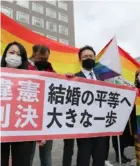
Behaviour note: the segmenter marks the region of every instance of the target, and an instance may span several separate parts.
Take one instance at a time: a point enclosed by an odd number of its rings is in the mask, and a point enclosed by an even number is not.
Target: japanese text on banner
[[[2,142],[11,141],[37,140],[42,139],[47,139],[89,137],[93,137],[113,135],[117,135],[122,133],[130,116],[134,103],[136,95],[136,92],[133,88],[115,85],[102,82],[88,80],[79,78],[69,79],[61,75],[44,73],[40,72],[35,72],[29,71],[25,75],[25,71],[16,70],[2,69],[1,87],[0,92],[1,104],[0,108],[1,114],[0,119]]]

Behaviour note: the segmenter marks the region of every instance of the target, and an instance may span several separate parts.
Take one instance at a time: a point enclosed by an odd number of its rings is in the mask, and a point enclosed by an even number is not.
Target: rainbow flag
[[[50,48],[51,52],[49,60],[52,64],[54,68],[54,70],[58,73],[66,73],[68,72],[73,73],[77,72],[80,70],[80,66],[79,61],[77,54],[78,53],[78,49],[73,47],[67,46],[63,44],[57,42],[35,33],[30,30],[19,24],[15,21],[5,15],[1,13],[1,47],[2,45],[1,56],[7,44],[11,42],[16,41],[22,44],[26,48],[29,58],[32,54],[32,46],[36,44],[40,44],[48,46]]]
[[[94,69],[96,73],[97,73],[101,80],[107,80],[111,78],[113,78],[117,76],[120,76],[121,74],[121,66],[119,53],[117,44],[116,39],[115,37],[114,37],[106,48],[104,52],[103,53],[98,55],[97,58],[97,60],[96,65]]]
[[[1,47],[1,56],[7,44],[14,41],[21,42],[19,43],[23,44],[27,51],[29,58],[32,54],[32,46],[35,44],[41,44],[45,45],[49,47],[51,51],[51,54],[49,60],[52,64],[54,68],[57,73],[65,73],[69,72],[74,73],[78,72],[80,70],[80,66],[79,61],[77,54],[78,52],[78,48],[67,46],[63,44],[57,42],[35,33],[28,29],[23,26],[5,15],[1,13]],[[130,56],[124,50],[119,47],[119,52],[121,61],[122,71],[123,78],[131,82],[134,82],[134,77],[136,69],[139,68],[139,64]],[[97,58],[97,64],[99,64],[103,66],[102,68],[105,74],[109,71],[113,70],[111,69],[107,70],[108,66],[104,65],[100,61],[111,44],[113,38],[103,49],[98,55]],[[119,74],[118,71],[115,76]],[[114,62],[114,59],[112,59],[112,62]],[[100,76],[100,74],[102,72],[98,72]],[[115,72],[117,71],[112,71]]]
[[[51,54],[49,60],[52,64],[56,72],[60,73],[64,73],[68,72],[75,73],[79,71],[80,70],[80,66],[79,61],[77,54],[78,52],[78,48],[76,48],[64,45],[52,40],[40,35],[35,33],[19,24],[10,18],[1,13],[1,45],[2,47],[1,56],[7,44],[11,42],[16,41],[22,43],[26,49],[29,57],[32,55],[32,46],[35,44],[41,44],[45,45],[49,47],[51,51]],[[123,78],[133,84],[134,83],[135,75],[136,70],[140,67],[139,63],[138,63],[126,52],[122,49],[123,48],[118,47],[118,51],[119,51],[122,74]],[[105,66],[102,62],[102,57],[106,55],[105,53],[109,48],[113,40],[113,38],[102,50],[98,55],[97,58],[97,70],[100,66],[101,71],[98,71],[98,74],[104,73],[104,75],[107,75],[107,71],[108,72],[114,71],[114,75],[109,76],[113,77],[120,74],[120,72],[114,70],[105,64]],[[110,63],[114,64],[114,59],[113,55],[109,55],[111,59]]]
[[[120,47],[118,45],[118,49],[120,58],[121,70],[121,74],[124,80],[129,82],[130,84],[134,85],[135,75],[136,70],[140,68],[140,64],[125,51]],[[111,43],[113,39],[111,39],[107,44],[98,55],[97,58],[97,62],[100,62],[100,60],[104,54],[106,50],[107,50]],[[114,62],[114,60],[111,56],[109,57],[113,59],[111,59],[112,61],[113,64]]]
[[[135,74],[137,70],[138,69],[140,68],[140,64],[125,51],[121,48],[119,46],[119,53],[121,57],[121,58],[122,74],[123,78],[133,84],[134,84],[135,78]]]
[[[32,54],[32,46],[35,44],[42,44],[48,46],[51,50],[51,54],[49,60],[52,64],[54,69],[57,73],[68,73],[66,72],[74,73],[78,72],[80,70],[80,66],[78,56],[77,57],[78,49],[76,48],[64,45],[52,40],[40,35],[35,33],[19,24],[15,21],[1,13],[1,29],[2,35],[1,39],[2,47],[2,54],[7,44],[13,41],[16,41],[22,44],[23,44],[27,51],[29,58]],[[98,66],[97,73],[102,79],[103,76],[108,76],[109,71],[111,73],[113,74],[109,75],[109,77],[110,77],[118,75],[118,72],[116,75],[115,71],[110,70],[107,66],[103,64],[98,61],[97,66]],[[100,68],[102,70],[99,70],[99,66]],[[101,74],[104,73],[103,75]]]
[[[78,48],[68,46],[64,45],[52,40],[40,35],[35,33],[30,30],[19,24],[15,21],[1,13],[1,56],[7,44],[14,41],[21,42],[19,43],[23,44],[27,51],[29,58],[32,54],[32,46],[35,44],[41,44],[45,45],[49,47],[51,51],[50,59],[49,60],[52,64],[55,70],[59,73],[64,73],[69,72],[74,73],[79,71],[80,70],[80,66],[79,61],[77,54],[78,52]],[[135,73],[138,68],[140,68],[140,65],[126,52],[122,49],[123,48],[118,47],[120,58],[122,70],[122,76],[127,80],[133,83],[134,81]],[[98,54],[97,59],[97,63],[100,63],[100,60],[103,55],[108,48],[112,40],[102,49],[102,51]],[[114,59],[112,59],[113,63]]]

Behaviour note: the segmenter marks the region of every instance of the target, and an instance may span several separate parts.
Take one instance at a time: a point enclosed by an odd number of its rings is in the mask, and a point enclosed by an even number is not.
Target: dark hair
[[[11,42],[13,43],[9,43],[6,47],[3,54],[1,61],[1,67],[6,67],[6,61],[5,60],[8,49],[13,45],[15,45],[19,48],[20,52],[20,55],[22,59],[22,63],[21,66],[17,67],[20,69],[28,69],[28,62],[27,53],[24,47],[24,46],[17,42]]]
[[[50,55],[50,50],[47,46],[41,45],[35,45],[32,47],[33,53],[37,53],[38,51],[42,54],[45,54],[47,51]]]
[[[86,45],[88,46],[85,46],[81,48],[80,48],[78,53],[79,59],[81,59],[81,55],[83,51],[88,50],[92,51],[94,54],[95,56],[96,54],[96,53],[93,48],[93,47]]]
[[[140,84],[137,78],[140,73],[140,69],[138,69],[135,74],[135,86],[138,88],[140,88]]]

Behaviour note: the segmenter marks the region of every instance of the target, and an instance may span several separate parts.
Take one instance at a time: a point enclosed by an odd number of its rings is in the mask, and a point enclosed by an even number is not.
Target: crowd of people
[[[97,137],[95,138],[65,139],[64,142],[63,153],[62,162],[62,166],[72,166],[72,159],[74,151],[74,144],[76,141],[77,151],[78,149],[77,156],[76,166],[90,166],[90,161],[92,158],[92,166],[113,166],[108,160],[109,151],[110,145],[110,137]],[[51,154],[53,146],[53,140],[41,140],[39,141],[33,141],[5,143],[1,143],[1,166],[8,166],[9,162],[10,152],[12,157],[12,166],[32,166],[36,147],[36,143],[39,148],[39,152],[40,164],[42,166],[52,166],[52,156]],[[3,54],[1,61],[1,67],[5,67],[12,68],[28,70],[36,70],[50,72],[55,72],[52,65],[48,61],[50,54],[50,49],[43,45],[34,45],[32,49],[34,51],[29,59],[28,59],[26,50],[23,45],[17,42],[12,42],[7,45]],[[98,75],[94,71],[95,62],[96,58],[96,54],[94,50],[91,46],[86,46],[79,49],[79,54],[78,52],[79,59],[80,65],[81,63],[82,70],[75,74],[76,75],[70,74],[66,74],[67,77],[82,77],[88,79],[99,80]],[[122,163],[126,163],[132,160],[128,158],[124,155],[124,149],[129,146],[134,146],[135,144],[134,136],[136,132],[136,119],[135,106],[132,114],[124,132],[122,136],[120,136],[121,156]],[[119,162],[119,157],[117,136],[112,137],[113,146],[115,151],[116,157],[116,162]],[[135,84],[137,88],[140,88],[140,69],[136,73],[136,77]],[[138,139],[136,144],[139,144]]]

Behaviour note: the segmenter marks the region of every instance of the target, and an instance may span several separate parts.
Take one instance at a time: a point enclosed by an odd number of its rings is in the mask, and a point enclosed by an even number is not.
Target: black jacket
[[[75,73],[75,76],[80,77],[86,78],[86,77],[82,71],[77,72],[79,73]],[[97,80],[100,80],[98,75],[94,72],[95,75]]]

